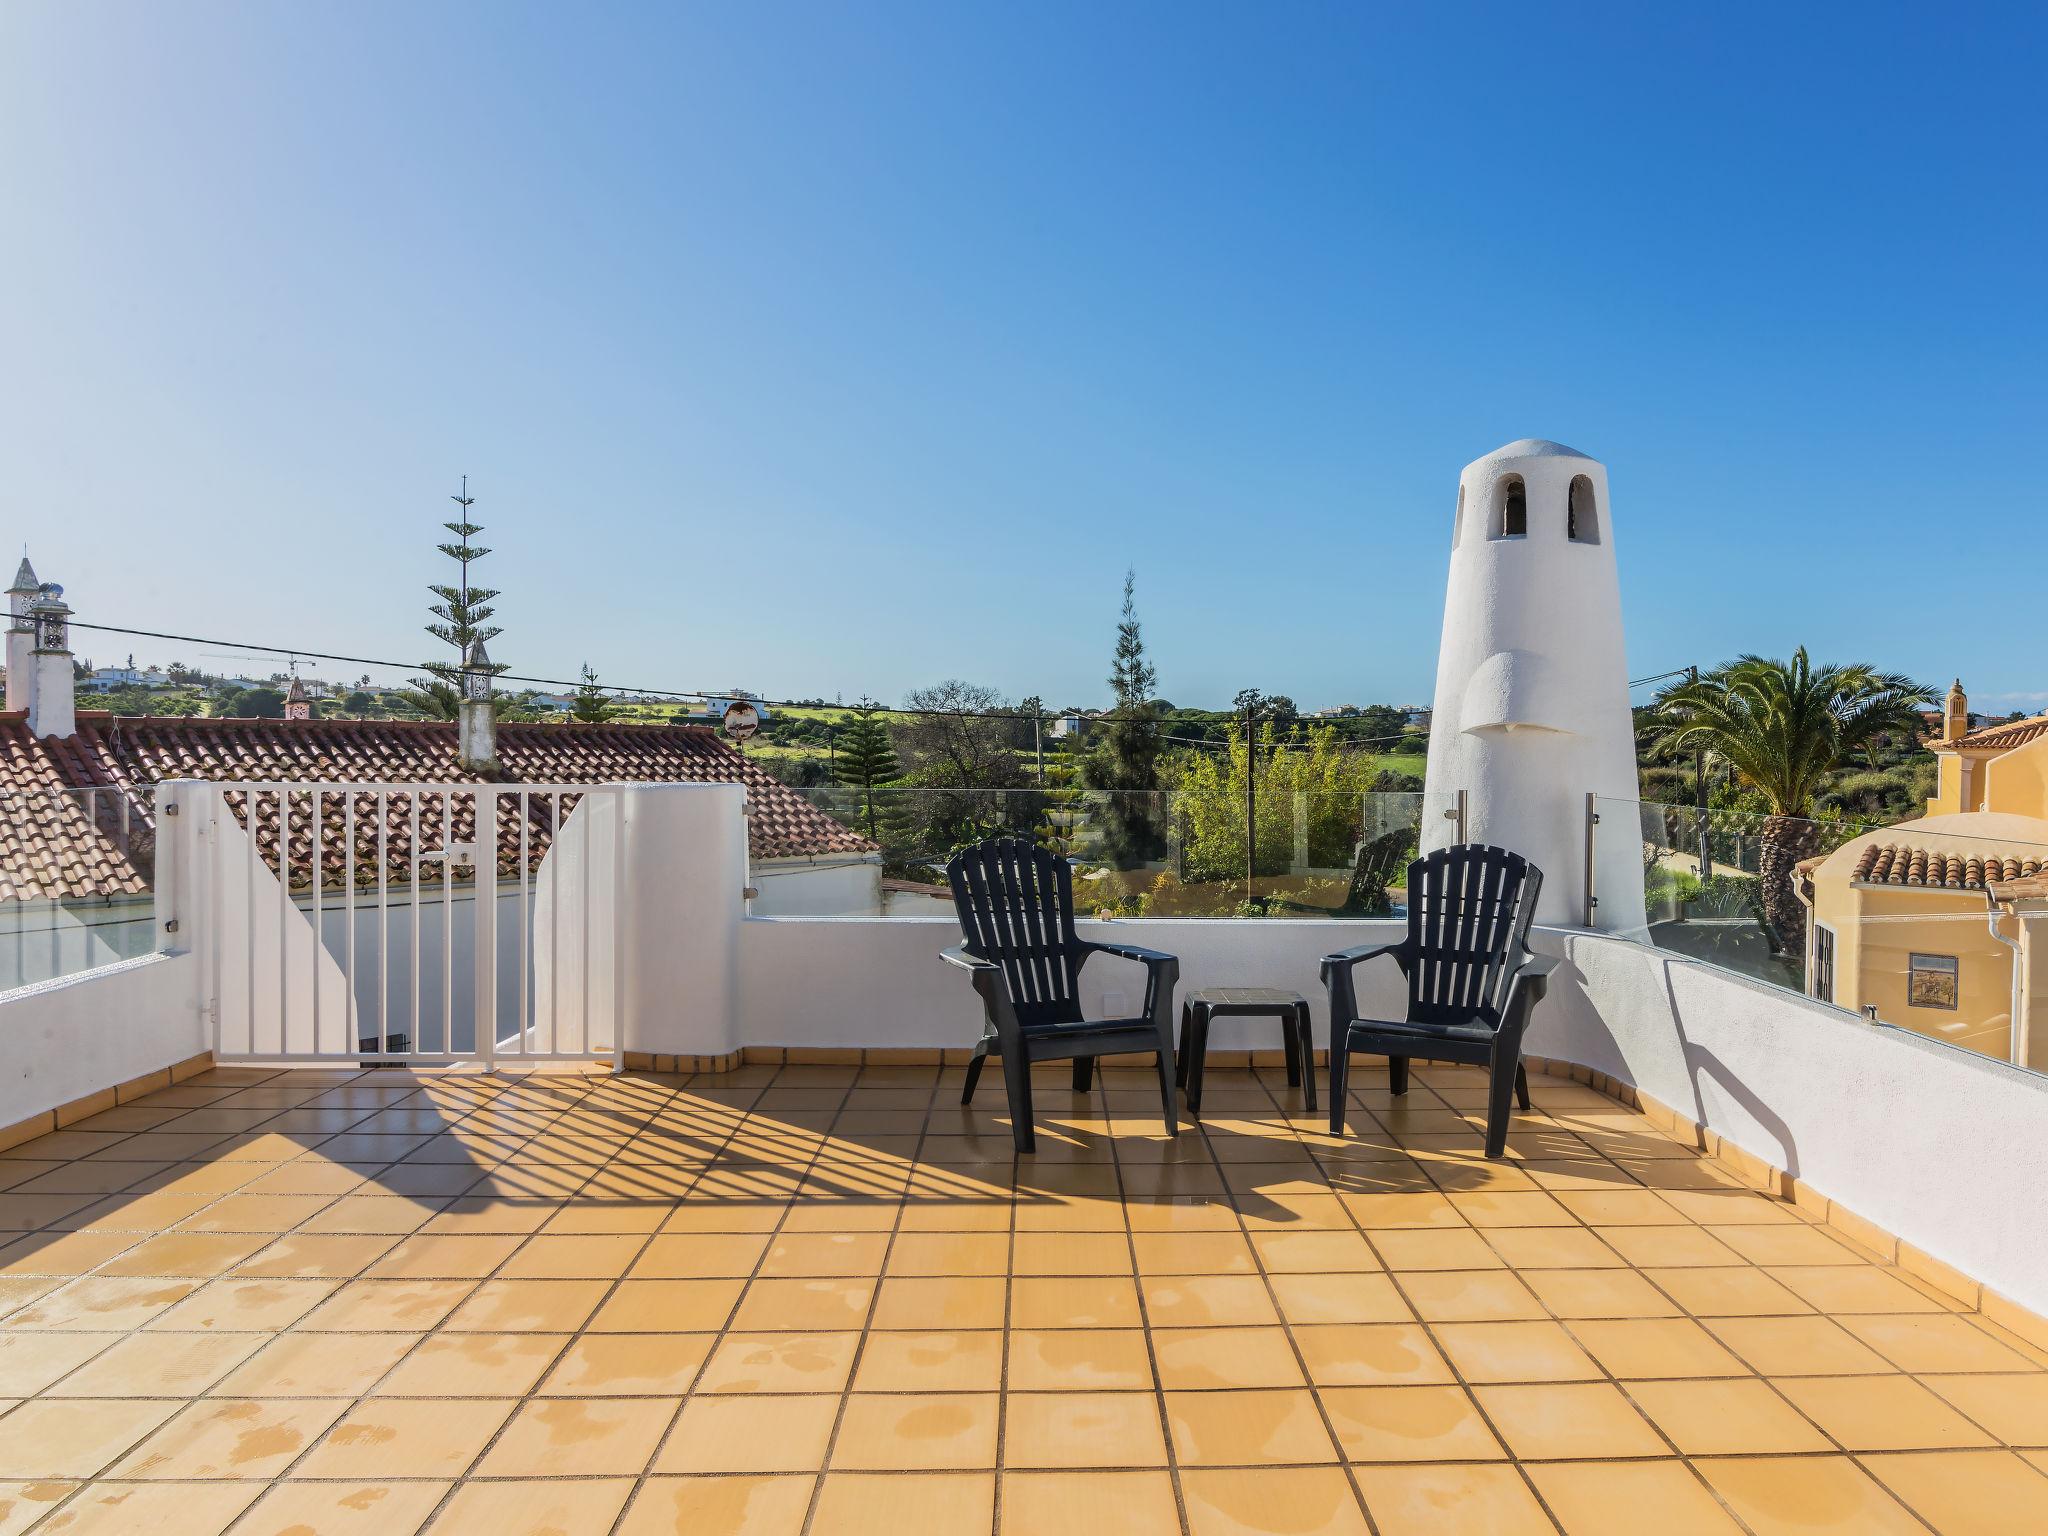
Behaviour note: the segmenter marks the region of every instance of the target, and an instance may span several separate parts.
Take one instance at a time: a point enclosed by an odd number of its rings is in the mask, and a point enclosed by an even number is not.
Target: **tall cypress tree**
[[[1109,682],[1114,703],[1099,744],[1088,760],[1087,782],[1091,788],[1106,792],[1100,818],[1102,852],[1106,860],[1123,865],[1142,864],[1162,857],[1165,846],[1157,797],[1161,727],[1154,701],[1157,672],[1146,657],[1134,596],[1135,572],[1127,570],[1120,621]]]
[[[834,774],[837,784],[855,793],[857,812],[870,840],[881,844],[885,833],[894,831],[895,796],[889,792],[902,773],[886,722],[870,702],[863,700],[838,726]]]

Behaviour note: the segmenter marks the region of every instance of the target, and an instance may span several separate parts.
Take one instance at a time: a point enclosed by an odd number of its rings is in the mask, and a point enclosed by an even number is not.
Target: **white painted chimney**
[[[494,673],[483,640],[477,639],[466,656],[460,684],[461,698],[458,708],[458,759],[462,770],[488,778],[495,777],[500,770],[495,751],[495,720],[492,703]]]
[[[6,647],[6,685],[5,708],[11,711],[27,709],[33,693],[34,681],[33,653],[34,649],[33,628],[28,612],[39,587],[38,579],[25,553],[12,585],[8,591],[10,621]]]
[[[1579,926],[1587,916],[1586,795],[1611,801],[1598,843],[1596,928],[1640,932],[1645,922],[1634,744],[1615,553],[1616,526],[1604,465],[1556,442],[1520,439],[1468,464],[1461,475],[1425,780],[1433,805],[1463,789],[1469,797],[1467,841],[1502,846],[1525,856],[1543,872],[1538,922]],[[1425,816],[1421,846],[1426,853],[1455,839],[1451,822]]]
[[[40,738],[68,738],[76,733],[74,660],[68,643],[68,620],[72,610],[63,602],[62,587],[51,582],[40,586],[29,610],[32,625],[31,690],[27,705],[27,722],[31,735]]]

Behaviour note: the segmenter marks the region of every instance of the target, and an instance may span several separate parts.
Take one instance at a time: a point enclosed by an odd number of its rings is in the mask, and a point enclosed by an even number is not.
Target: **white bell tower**
[[[6,709],[27,710],[33,690],[34,627],[28,611],[39,590],[40,583],[25,553],[8,594],[10,621],[6,651]]]
[[[1632,822],[1638,790],[1610,499],[1604,465],[1554,441],[1527,439],[1508,444],[1466,466],[1461,472],[1425,779],[1433,808],[1461,789],[1468,793],[1467,840],[1501,846],[1527,856],[1544,874],[1537,921],[1572,927],[1586,922],[1586,794],[1613,800],[1597,841],[1595,927],[1639,931],[1645,923],[1639,835]],[[1453,822],[1427,815],[1421,839],[1424,852],[1455,840]]]

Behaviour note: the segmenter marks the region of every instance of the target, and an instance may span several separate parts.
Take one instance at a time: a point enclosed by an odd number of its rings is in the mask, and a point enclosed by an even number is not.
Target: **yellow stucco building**
[[[1927,742],[1939,760],[1939,783],[1925,816],[1867,833],[1800,867],[1799,892],[1810,908],[1806,973],[1809,992],[1820,999],[2002,1059],[2048,1069],[2048,714],[1969,732],[1966,697],[1958,680],[1946,697],[1940,736]]]

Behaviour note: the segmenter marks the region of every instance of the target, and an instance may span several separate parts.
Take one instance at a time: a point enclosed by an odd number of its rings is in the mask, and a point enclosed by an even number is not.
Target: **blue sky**
[[[82,619],[377,656],[425,656],[423,584],[442,576],[430,548],[460,473],[470,474],[514,671],[567,676],[586,659],[616,683],[888,699],[950,675],[1062,704],[1099,702],[1126,565],[1166,697],[1212,705],[1251,685],[1312,705],[1428,698],[1459,466],[1512,437],[1555,436],[1609,464],[1633,674],[1792,646],[1968,685],[1980,705],[2048,707],[2039,640],[2047,336],[2042,8],[1232,5],[126,5],[14,2],[0,8],[0,527],[68,590]],[[138,656],[239,669],[197,647],[136,644]],[[82,635],[101,661],[127,645]]]

